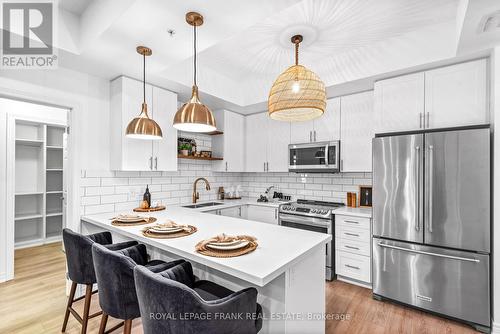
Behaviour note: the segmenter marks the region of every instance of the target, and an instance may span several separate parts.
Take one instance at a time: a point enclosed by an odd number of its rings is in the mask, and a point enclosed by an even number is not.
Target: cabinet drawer
[[[336,237],[343,239],[368,243],[370,243],[370,230],[348,227],[342,225],[338,226],[337,224],[336,229]]]
[[[369,256],[371,255],[371,250],[370,243],[355,241],[345,239],[337,238],[336,239],[336,250],[348,252],[360,255]]]
[[[371,283],[371,264],[370,257],[348,253],[343,251],[336,251],[336,274],[361,281]]]
[[[368,218],[349,216],[339,215],[335,215],[335,222],[336,226],[341,226],[352,227],[370,230],[371,223],[370,225],[371,218]]]

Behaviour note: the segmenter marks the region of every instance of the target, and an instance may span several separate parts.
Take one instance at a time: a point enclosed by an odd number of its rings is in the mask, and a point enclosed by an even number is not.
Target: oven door
[[[339,142],[317,142],[319,143],[293,144],[289,145],[289,170],[297,172],[304,171],[315,171],[322,172],[329,171],[334,172],[339,170]]]
[[[325,219],[303,216],[280,213],[279,218],[279,224],[283,226],[301,229],[316,232],[329,234],[333,236],[332,223],[332,219]],[[328,280],[332,280],[334,272],[333,270],[334,266],[332,252],[333,254],[333,237],[332,241],[326,244],[326,256],[327,278]]]

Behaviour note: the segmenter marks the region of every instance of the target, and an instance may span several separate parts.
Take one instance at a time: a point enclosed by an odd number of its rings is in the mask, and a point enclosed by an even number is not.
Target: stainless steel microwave
[[[330,141],[328,142],[321,142],[298,144],[290,144],[288,147],[288,151],[289,171],[298,173],[302,172],[315,173],[336,173],[340,172],[340,141]]]

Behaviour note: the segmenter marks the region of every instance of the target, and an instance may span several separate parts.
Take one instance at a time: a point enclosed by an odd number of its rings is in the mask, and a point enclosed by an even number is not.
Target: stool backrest
[[[141,244],[119,250],[110,250],[105,247],[98,244],[93,244],[92,251],[94,264],[97,280],[99,292],[99,302],[103,311],[112,317],[124,320],[138,318],[140,314],[135,287],[133,271],[135,266],[147,264],[147,254],[145,245]]]
[[[81,284],[92,284],[96,283],[96,278],[92,256],[92,245],[95,243],[106,245],[112,243],[112,237],[110,232],[103,232],[90,235],[83,235],[66,228],[63,231],[63,240],[66,256],[69,278],[74,282]]]

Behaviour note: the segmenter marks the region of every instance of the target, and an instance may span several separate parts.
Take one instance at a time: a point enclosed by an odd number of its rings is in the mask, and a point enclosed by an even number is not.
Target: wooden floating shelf
[[[223,131],[217,131],[217,130],[212,132],[206,133],[209,135],[222,135],[223,133]]]
[[[209,161],[223,160],[223,158],[215,157],[205,157],[187,156],[179,154],[178,157],[179,159],[183,159],[200,160],[211,160]]]

